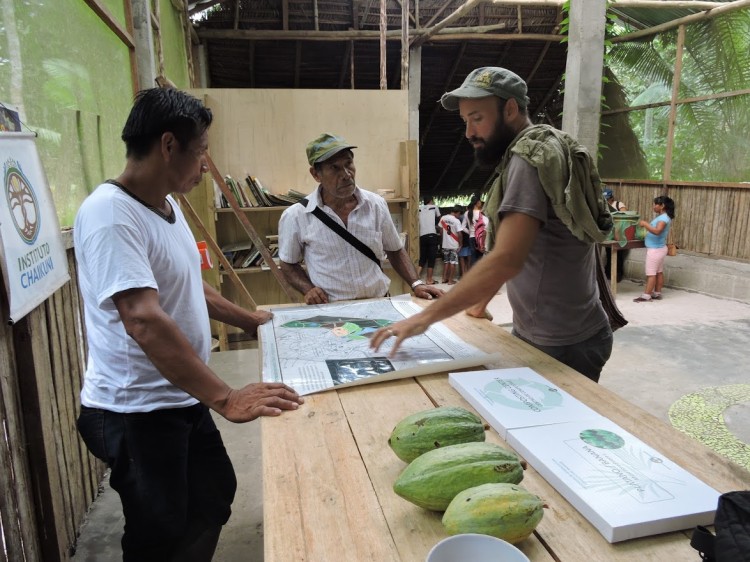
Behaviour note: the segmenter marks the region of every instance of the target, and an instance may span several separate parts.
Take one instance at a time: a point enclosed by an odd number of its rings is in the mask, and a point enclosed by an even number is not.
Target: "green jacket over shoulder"
[[[542,186],[556,215],[577,239],[584,242],[595,243],[605,240],[612,228],[613,222],[602,192],[601,180],[594,162],[586,148],[567,134],[548,125],[534,125],[523,130],[509,146],[496,170],[498,174],[489,191],[486,208],[491,221],[488,237],[492,245],[497,227],[498,217],[497,213],[504,195],[508,163],[513,155],[519,156],[536,169]]]

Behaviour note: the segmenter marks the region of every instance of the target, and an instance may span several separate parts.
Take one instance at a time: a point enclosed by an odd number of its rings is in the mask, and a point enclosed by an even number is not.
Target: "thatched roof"
[[[206,47],[210,88],[352,88],[377,90],[380,86],[380,49],[378,37],[380,22],[380,0],[199,0],[188,3],[193,14],[205,9],[196,25],[198,37]],[[420,119],[420,183],[422,193],[445,194],[484,191],[492,172],[476,168],[470,146],[463,138],[463,125],[457,115],[443,110],[437,101],[444,92],[457,87],[473,68],[495,64],[512,70],[528,81],[533,119],[558,125],[562,106],[560,87],[566,64],[566,49],[559,39],[559,28],[562,15],[560,2],[469,2],[478,5],[454,18],[441,33],[432,36],[422,44]],[[467,0],[410,0],[410,37],[440,22],[467,4]],[[387,44],[387,82],[389,90],[401,87],[401,0],[388,0],[386,13],[389,32]],[[669,10],[619,10],[633,27],[644,27],[695,11],[675,7]],[[414,30],[417,16],[420,29]],[[352,48],[354,77],[351,72]]]

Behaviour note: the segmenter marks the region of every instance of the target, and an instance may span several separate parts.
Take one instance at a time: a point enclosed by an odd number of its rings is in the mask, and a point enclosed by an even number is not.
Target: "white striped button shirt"
[[[344,227],[343,222],[333,210],[321,201],[319,188],[308,197],[308,205],[294,204],[283,212],[279,224],[279,258],[286,263],[297,264],[304,259],[311,282],[326,292],[330,301],[383,297],[389,290],[390,280],[373,261],[364,255],[313,215],[312,211],[318,206],[337,223]],[[346,228],[355,237],[370,248],[382,260],[386,251],[398,251],[403,247],[386,202],[380,195],[356,187],[354,194],[358,203],[348,216]]]

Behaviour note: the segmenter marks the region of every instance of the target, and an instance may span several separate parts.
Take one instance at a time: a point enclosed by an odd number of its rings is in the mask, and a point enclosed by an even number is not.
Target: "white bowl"
[[[511,544],[498,538],[487,535],[467,533],[455,535],[442,540],[431,549],[425,562],[529,562],[529,560],[521,551]]]

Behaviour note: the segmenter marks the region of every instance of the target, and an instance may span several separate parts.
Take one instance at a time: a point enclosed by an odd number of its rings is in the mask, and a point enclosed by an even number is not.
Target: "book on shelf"
[[[297,202],[307,197],[307,194],[298,191],[293,189],[289,189],[286,194],[289,198],[295,200],[293,201]]]
[[[246,182],[250,190],[254,197],[257,201],[259,206],[272,206],[268,199],[264,195],[256,178],[249,175],[246,178]]]
[[[234,179],[230,175],[225,176],[225,181],[235,199],[240,207],[246,207],[250,206],[248,201],[244,198],[242,193]]]

